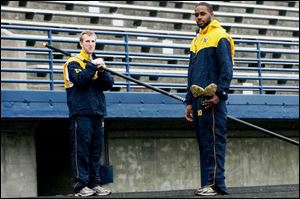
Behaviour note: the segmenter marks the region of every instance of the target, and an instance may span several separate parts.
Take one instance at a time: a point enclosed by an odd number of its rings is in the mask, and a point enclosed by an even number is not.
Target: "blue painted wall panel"
[[[183,118],[185,106],[179,101],[159,93],[134,93],[106,92],[107,106],[108,113],[107,118],[121,118],[128,119],[151,118],[155,119],[160,118]],[[68,111],[66,103],[66,96],[65,92],[37,91],[1,91],[1,118],[68,118]],[[228,102],[228,114],[234,117],[240,118],[259,119],[299,119],[299,96],[263,95],[230,95]],[[184,97],[184,93],[179,96]]]

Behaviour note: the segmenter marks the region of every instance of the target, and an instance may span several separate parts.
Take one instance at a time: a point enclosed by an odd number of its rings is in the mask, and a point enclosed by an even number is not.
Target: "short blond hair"
[[[81,32],[79,36],[79,39],[81,43],[83,41],[83,37],[84,35],[93,36],[94,36],[96,40],[97,38],[96,34],[92,31],[88,30]]]

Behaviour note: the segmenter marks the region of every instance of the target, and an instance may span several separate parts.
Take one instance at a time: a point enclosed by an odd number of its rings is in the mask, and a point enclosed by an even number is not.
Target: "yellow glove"
[[[203,95],[206,96],[213,96],[215,93],[217,89],[217,85],[213,83],[209,84],[204,90]]]
[[[193,84],[190,89],[191,92],[194,97],[198,97],[203,95],[204,91],[205,90],[201,87],[197,85]]]

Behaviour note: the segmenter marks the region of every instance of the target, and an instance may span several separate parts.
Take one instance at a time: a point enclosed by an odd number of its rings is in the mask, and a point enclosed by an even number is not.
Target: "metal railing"
[[[105,31],[94,31],[98,35],[97,46],[95,53],[106,60],[106,65],[113,70],[119,71],[126,75],[136,78],[142,78],[149,84],[169,91],[173,89],[182,92],[186,89],[186,83],[189,55],[189,47],[192,37],[184,36],[160,34],[147,34]],[[46,42],[50,45],[59,46],[64,50],[71,53],[76,53],[81,50],[73,46],[78,44],[78,36],[75,36],[83,30],[56,28],[50,28],[32,27],[8,25],[1,25],[1,30],[5,29],[16,33],[9,35],[1,35],[1,41],[18,41],[15,43],[25,42],[32,45],[15,46],[10,42],[1,45],[1,74],[5,74],[9,75],[1,78],[1,84],[48,84],[50,90],[62,89],[63,81],[62,76],[56,77],[57,74],[62,74],[63,69],[62,64],[66,61],[63,57],[48,49],[43,47],[42,43]],[[261,94],[272,91],[277,94],[284,93],[298,94],[299,88],[299,42],[276,41],[242,40],[235,39],[236,51],[233,80],[230,88],[231,92],[246,92]],[[131,82],[121,79],[116,81],[115,88],[122,88],[129,92],[134,89],[139,91],[141,87]],[[48,80],[44,77],[34,78],[30,78],[28,74],[26,78],[10,78],[9,74],[21,74],[19,73],[32,74],[49,74]],[[27,54],[24,57],[15,55],[11,56],[9,52],[23,52]],[[24,67],[21,68],[13,67],[11,63],[24,63]],[[105,46],[112,50],[100,50]],[[67,36],[57,36],[59,32],[62,35],[70,34]],[[150,79],[146,81],[145,76]],[[2,89],[6,87],[1,85]],[[47,89],[43,87],[38,89]]]
[[[128,93],[133,88],[143,85],[150,89],[164,94],[183,102],[185,99],[162,89],[186,89],[186,83],[170,82],[171,79],[184,79],[186,82],[189,57],[187,53],[189,48],[188,44],[192,38],[184,36],[177,36],[153,34],[144,34],[113,32],[95,32],[99,35],[111,35],[124,40],[108,40],[97,40],[97,44],[123,46],[124,50],[106,51],[101,51],[97,50],[96,54],[100,56],[119,56],[124,59],[121,61],[106,61],[109,70],[121,70],[124,75],[129,77],[123,77],[122,81],[116,83],[116,86],[125,85]],[[298,74],[299,70],[299,52],[298,48],[299,44],[294,42],[283,42],[240,40],[235,40],[237,47],[236,52],[241,53],[254,54],[254,56],[239,56],[235,57],[234,75],[233,79],[251,81],[257,81],[258,85],[254,86],[244,86],[232,84],[230,89],[239,90],[257,90],[260,95],[267,89],[276,90],[280,90],[294,93],[299,91],[299,78]],[[1,56],[1,77],[3,73],[44,73],[49,74],[49,79],[45,80],[41,79],[15,79],[1,78],[1,85],[7,83],[18,84],[23,83],[27,84],[31,83],[36,84],[49,84],[51,91],[56,90],[56,85],[61,85],[62,90],[63,79],[55,80],[55,74],[62,74],[62,64],[67,60],[63,59],[54,59],[55,53],[51,50],[39,47],[20,47],[8,45],[1,45],[1,52],[5,56]],[[32,28],[17,26],[11,26],[1,25],[1,29],[11,29],[37,31],[47,32],[46,36],[37,35],[33,36],[28,34],[18,34],[3,36],[1,34],[1,41],[8,40],[15,40],[41,42],[46,42],[50,45],[69,43],[77,43],[78,37],[57,37],[52,34],[59,32],[72,34],[81,32],[82,30],[59,29],[49,28]],[[228,115],[228,118],[234,121],[254,128],[264,133],[288,142],[295,145],[299,145],[299,142]],[[172,49],[180,49],[185,51],[185,53],[171,53],[167,54],[159,53],[142,53],[138,51],[133,51],[132,47],[138,47]],[[23,63],[47,63],[46,68],[18,68],[10,67],[12,62]],[[133,77],[137,78],[142,76],[154,77],[166,77],[168,81],[157,83],[144,83],[140,81],[133,81]],[[154,41],[150,42],[142,42],[138,41],[138,37],[151,38],[155,40],[160,39],[169,39],[182,41],[175,44],[165,44],[161,42]],[[279,81],[295,81],[297,85],[291,86],[264,85],[265,80],[270,81],[274,80]],[[12,52],[10,51],[34,53],[34,58],[27,58],[15,56],[9,57],[3,52]],[[282,45],[284,49],[261,47],[266,44],[275,45]],[[275,53],[276,57],[271,58],[263,58],[263,53]],[[281,58],[277,54],[293,55],[295,58]],[[276,75],[272,77],[270,73],[262,74],[266,71],[280,72]],[[64,49],[60,52],[66,51],[70,53],[80,52],[77,50]],[[162,60],[168,60],[175,61],[178,63],[161,63]],[[251,62],[251,67],[244,67],[237,64],[248,64]],[[143,62],[131,61],[135,59],[145,59]],[[237,74],[238,70],[245,71],[245,74]],[[248,47],[239,46],[239,44],[253,45]],[[60,69],[55,68],[55,64],[60,64]],[[282,73],[287,73],[291,74],[284,77]],[[41,55],[48,58],[36,58]],[[271,66],[266,67],[262,64],[270,64]],[[277,64],[280,67],[270,67]],[[250,71],[255,73],[250,76]],[[139,83],[134,85],[132,82]],[[289,66],[287,69],[283,66]],[[117,76],[122,77],[122,75]]]

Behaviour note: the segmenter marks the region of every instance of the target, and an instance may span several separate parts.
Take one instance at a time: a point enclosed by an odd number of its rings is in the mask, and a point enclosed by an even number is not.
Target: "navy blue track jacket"
[[[90,59],[88,54],[81,50],[80,54],[70,58],[64,65],[64,81],[67,94],[67,102],[69,110],[70,117],[74,115],[90,115],[97,114],[102,116],[106,115],[106,105],[105,96],[103,92],[108,90],[112,88],[114,81],[110,73],[105,71],[98,71],[97,66],[91,63],[85,63],[76,57],[80,57],[88,61],[96,58],[94,53]]]

